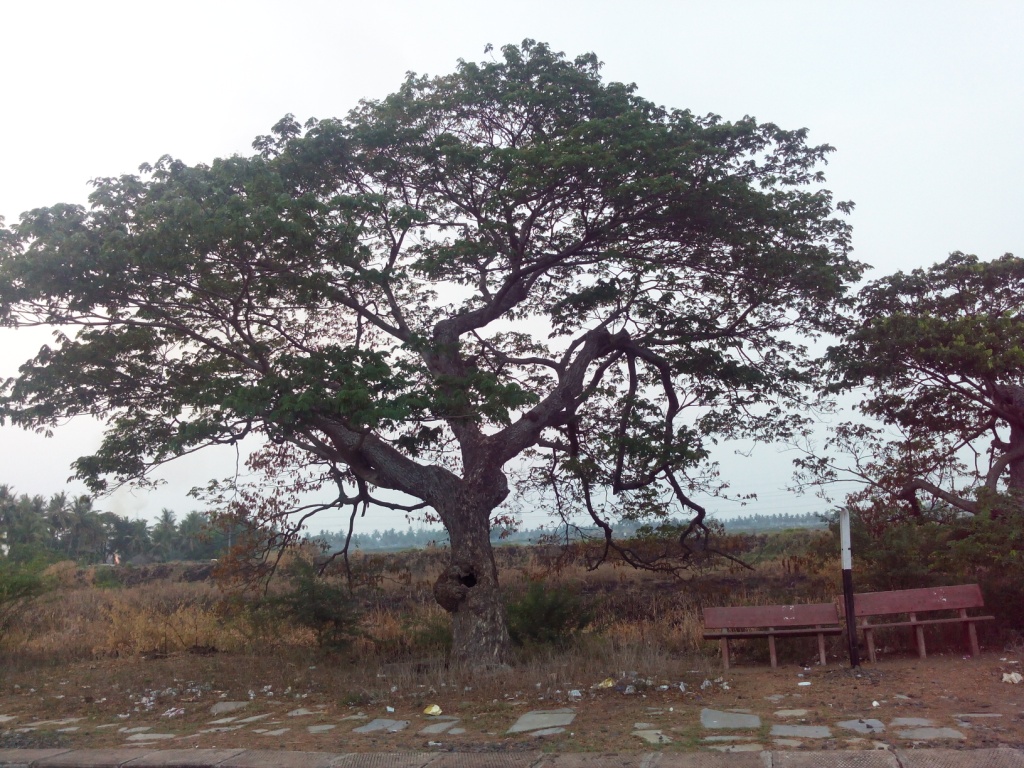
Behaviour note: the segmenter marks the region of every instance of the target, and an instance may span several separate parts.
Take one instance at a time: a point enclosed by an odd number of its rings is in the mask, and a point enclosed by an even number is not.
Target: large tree
[[[785,406],[799,402],[811,372],[802,338],[833,330],[847,287],[861,272],[849,256],[849,231],[818,170],[832,148],[807,144],[805,131],[663,109],[637,96],[634,86],[602,82],[594,55],[571,59],[527,40],[482,64],[461,62],[451,76],[411,76],[385,100],[364,102],[345,118],[298,124],[289,115],[253,144],[258,153],[190,167],[167,156],[135,175],[96,179],[90,209],[68,204],[29,212],[1,238],[0,315],[6,325],[51,325],[66,329],[6,386],[2,414],[16,424],[39,429],[84,412],[107,422],[102,447],[76,462],[76,473],[98,491],[110,479],[139,481],[156,465],[186,453],[257,433],[268,441],[262,467],[312,465],[339,490],[322,506],[428,508],[451,534],[451,565],[434,586],[436,598],[452,614],[456,658],[504,661],[509,644],[488,532],[493,513],[510,494],[510,475],[534,490],[533,500],[564,512],[590,514],[609,536],[612,514],[693,514],[692,535],[704,520],[699,499],[711,440],[742,435],[769,439],[794,428]]]
[[[1024,508],[1024,260],[1008,254],[989,262],[955,252],[948,259],[929,268],[897,273],[868,284],[859,294],[856,327],[828,355],[833,391],[853,390],[863,394],[858,409],[872,420],[840,424],[829,445],[855,461],[842,463],[822,454],[802,462],[812,478],[831,480],[852,474],[864,484],[852,499],[864,509],[919,514],[925,505],[957,509],[961,513],[1020,514]]]

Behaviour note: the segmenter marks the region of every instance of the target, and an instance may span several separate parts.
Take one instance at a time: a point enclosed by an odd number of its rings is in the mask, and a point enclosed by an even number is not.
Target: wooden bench
[[[724,668],[729,669],[729,639],[768,638],[772,668],[777,666],[775,637],[817,636],[821,664],[826,664],[824,635],[837,635],[842,633],[835,604],[831,603],[773,606],[752,606],[704,608],[705,639],[719,639],[720,643]]]
[[[968,616],[967,609],[984,607],[982,595],[978,584],[854,594],[854,610],[859,629],[864,631],[870,662],[876,662],[874,638],[874,629],[896,627],[914,627],[919,658],[927,658],[923,626],[958,623],[964,626],[970,651],[973,657],[980,653],[975,622],[993,620],[994,616]],[[918,618],[918,614],[937,611],[957,611],[957,617]],[[870,617],[905,615],[908,619],[879,623],[870,622]]]

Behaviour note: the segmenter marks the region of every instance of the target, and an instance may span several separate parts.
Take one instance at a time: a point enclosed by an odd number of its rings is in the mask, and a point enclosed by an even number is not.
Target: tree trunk
[[[435,581],[434,592],[436,601],[451,614],[453,635],[452,661],[477,666],[499,666],[511,661],[511,648],[502,596],[499,590],[497,569],[490,540],[490,513],[493,505],[463,501],[447,509],[437,509],[450,535],[451,549],[450,564]]]
[[[1001,393],[1008,399],[1010,408],[1017,418],[1009,419],[1010,427],[1009,445],[1008,452],[1018,456],[1010,461],[1007,484],[1010,493],[1020,499],[1024,494],[1024,456],[1019,455],[1024,447],[1024,422],[1021,418],[1024,413],[1024,387],[1017,385],[1004,385]]]
[[[1008,491],[1019,498],[1024,497],[1024,457],[1020,457],[1009,462]],[[1017,452],[1024,448],[1024,428],[1015,424],[1010,427],[1010,452]]]

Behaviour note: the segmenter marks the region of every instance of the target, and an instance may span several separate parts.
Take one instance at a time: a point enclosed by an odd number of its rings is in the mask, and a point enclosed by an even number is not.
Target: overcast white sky
[[[0,214],[11,223],[23,210],[59,202],[85,202],[90,178],[136,171],[139,164],[169,153],[191,164],[250,150],[251,141],[289,111],[301,119],[344,115],[361,98],[382,98],[398,86],[406,71],[447,74],[459,58],[481,59],[487,42],[498,46],[531,36],[571,55],[594,50],[604,62],[606,79],[638,83],[640,95],[661,104],[736,119],[748,114],[789,128],[808,127],[812,140],[837,146],[826,173],[837,199],[853,199],[856,257],[874,266],[876,275],[932,264],[957,249],[989,258],[1024,248],[1024,2],[1008,2],[730,1],[520,0],[512,4],[454,0],[356,2],[300,0],[281,2],[45,2],[4,3],[0,67],[6,87],[0,130]],[[7,427],[0,429],[0,480],[21,493],[50,493],[64,488],[71,460],[95,447],[99,433],[94,425],[74,423],[49,440]],[[760,501],[738,512],[799,512],[820,508],[817,501],[784,493],[789,458],[763,446],[749,459],[719,456],[736,490],[758,492]],[[231,473],[233,453],[196,457],[167,471],[168,486],[149,496],[120,494],[99,504],[103,509],[152,517],[165,505],[183,514],[196,505],[184,496],[189,487]],[[10,376],[46,337],[0,332],[0,376]],[[340,527],[340,515],[314,522],[314,529]],[[403,526],[403,519],[382,518],[374,527]]]

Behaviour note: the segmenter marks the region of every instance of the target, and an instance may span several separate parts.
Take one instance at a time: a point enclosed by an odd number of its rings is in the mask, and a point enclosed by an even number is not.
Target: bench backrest
[[[838,623],[838,613],[834,603],[754,606],[724,607],[707,607],[703,609],[705,627],[715,629],[732,629],[770,627],[833,625]]]
[[[978,584],[914,589],[884,592],[854,594],[855,612],[856,617],[878,615],[901,614],[943,610],[954,610],[983,607],[984,603]]]

